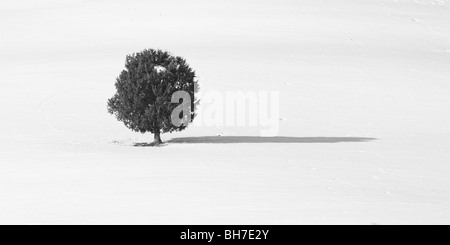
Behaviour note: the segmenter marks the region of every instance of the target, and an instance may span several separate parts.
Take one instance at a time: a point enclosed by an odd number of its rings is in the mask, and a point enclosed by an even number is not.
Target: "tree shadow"
[[[347,143],[368,142],[373,141],[378,139],[374,138],[352,137],[262,137],[240,136],[210,136],[206,137],[197,137],[175,138],[166,143],[179,144],[230,144],[249,143],[253,144],[272,143],[311,143],[309,144],[318,143]]]
[[[136,147],[163,147],[167,145],[163,143],[163,144],[156,145],[153,143],[149,143],[143,142],[145,143],[134,143],[133,146]]]

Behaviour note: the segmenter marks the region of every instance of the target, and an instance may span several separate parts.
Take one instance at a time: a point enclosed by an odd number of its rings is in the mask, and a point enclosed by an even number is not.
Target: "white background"
[[[450,1],[444,0],[242,0],[148,1],[17,0],[1,2],[0,8],[0,224],[366,224],[450,224],[450,109]],[[200,138],[200,144],[170,144],[160,148],[135,148],[132,144],[152,140],[152,136],[133,133],[106,112],[106,101],[115,93],[114,81],[123,68],[126,55],[147,48],[162,48],[184,57],[197,72],[203,91],[280,91],[280,136],[298,137],[273,144],[262,139],[249,143],[243,137],[228,144]],[[192,127],[181,133],[163,136],[163,140],[180,137],[229,136],[259,136],[260,127]],[[378,140],[359,142],[344,137],[369,137]],[[308,137],[336,137],[322,139]]]

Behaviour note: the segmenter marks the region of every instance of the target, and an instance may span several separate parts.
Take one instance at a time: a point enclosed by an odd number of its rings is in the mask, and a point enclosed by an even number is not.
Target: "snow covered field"
[[[238,0],[150,1],[16,0],[0,3],[0,224],[450,224],[450,0]],[[106,100],[114,94],[114,82],[123,67],[126,55],[147,48],[162,48],[184,57],[197,72],[203,91],[280,91],[280,133],[278,138],[259,138],[260,127],[192,127],[181,133],[162,136],[169,144],[162,148],[133,147],[133,144],[151,141],[153,136],[133,133],[106,112]]]

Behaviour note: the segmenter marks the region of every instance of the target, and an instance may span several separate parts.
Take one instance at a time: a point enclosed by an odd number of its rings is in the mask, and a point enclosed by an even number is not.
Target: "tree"
[[[179,91],[183,91],[189,94],[190,103],[188,105],[188,111],[183,110],[176,116],[182,116],[179,118],[189,118],[190,122],[194,119],[194,114],[196,103],[194,97],[198,84],[195,78],[195,73],[189,66],[183,58],[172,56],[169,52],[158,50],[149,49],[138,53],[126,56],[126,61],[125,68],[116,80],[115,86],[117,90],[116,94],[112,98],[108,100],[108,112],[116,116],[117,119],[125,124],[125,126],[134,131],[143,133],[150,132],[154,134],[154,140],[151,145],[156,146],[162,144],[160,134],[170,132],[186,130],[188,123],[179,124],[173,123],[172,115],[176,108],[180,106],[179,100],[173,103],[172,95]]]

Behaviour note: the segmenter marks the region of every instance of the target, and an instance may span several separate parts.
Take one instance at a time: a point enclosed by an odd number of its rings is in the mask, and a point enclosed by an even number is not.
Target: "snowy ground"
[[[238,0],[218,1],[204,0],[186,1],[147,1],[18,0],[0,3],[0,224],[350,224],[450,224],[450,218],[450,25],[450,1],[446,0]],[[145,48],[163,48],[186,58],[198,74],[203,91],[278,90],[281,96],[280,135],[291,138],[258,138],[260,127],[193,127],[182,133],[163,135],[163,140],[174,139],[164,148],[132,147],[134,143],[150,141],[152,136],[132,133],[106,112],[106,100],[113,95],[115,78],[123,68],[125,55]],[[227,137],[211,137],[220,134]]]

